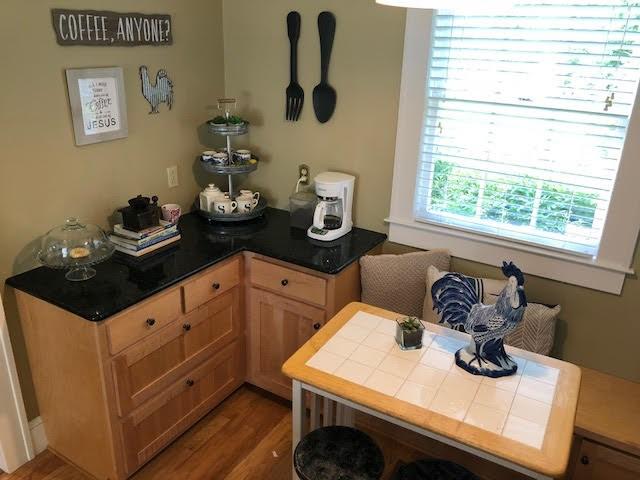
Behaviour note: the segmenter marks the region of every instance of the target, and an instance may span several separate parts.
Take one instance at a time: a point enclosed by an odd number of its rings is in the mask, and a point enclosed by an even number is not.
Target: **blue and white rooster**
[[[505,335],[516,327],[522,320],[527,303],[524,288],[525,279],[520,269],[512,263],[503,262],[502,271],[508,279],[507,284],[500,294],[495,305],[482,305],[482,285],[480,281],[457,273],[448,273],[434,283],[431,291],[435,310],[443,315],[440,322],[456,330],[465,331],[471,335],[473,340],[468,346],[455,352],[456,364],[472,374],[499,377],[510,375],[516,372],[518,364],[505,352],[503,340]]]

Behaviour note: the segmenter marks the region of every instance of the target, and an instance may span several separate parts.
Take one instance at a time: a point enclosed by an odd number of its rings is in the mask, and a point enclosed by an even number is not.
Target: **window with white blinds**
[[[551,0],[518,5],[500,14],[449,14],[439,11],[434,17],[426,90],[427,97],[414,207],[415,219],[591,256],[597,255],[640,73],[640,4],[614,0]]]

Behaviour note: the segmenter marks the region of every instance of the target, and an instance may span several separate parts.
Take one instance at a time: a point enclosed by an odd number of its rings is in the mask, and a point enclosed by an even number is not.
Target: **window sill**
[[[418,222],[412,219],[392,217],[384,220],[390,224],[389,240],[421,249],[448,248],[454,256],[491,265],[500,265],[503,260],[513,260],[525,273],[614,294],[621,294],[626,274],[634,274],[633,270],[621,265],[616,265],[595,260],[590,257],[575,255],[514,242],[484,234],[481,235],[424,222]]]

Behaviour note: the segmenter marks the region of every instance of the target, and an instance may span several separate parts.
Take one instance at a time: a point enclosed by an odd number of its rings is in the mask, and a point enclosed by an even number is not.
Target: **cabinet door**
[[[118,402],[118,413],[123,416],[149,398],[159,392],[161,388],[166,387],[166,382],[163,382],[164,378],[185,362],[182,322],[174,322],[151,337],[134,345],[113,359],[112,365],[115,389]]]
[[[187,359],[199,354],[205,354],[216,350],[238,337],[242,332],[242,315],[240,301],[240,292],[237,287],[221,296],[202,305],[197,310],[186,316],[183,324],[184,336],[184,351]]]
[[[168,388],[128,416],[121,424],[127,474],[131,474],[150,459],[160,450],[187,429],[241,385],[244,380],[244,365],[242,343],[240,339],[226,347]]]
[[[582,442],[579,453],[576,458],[576,463],[573,470],[572,480],[638,480],[640,477],[640,458],[627,454],[587,440],[582,440]]]
[[[283,374],[281,370],[283,363],[323,325],[325,320],[325,314],[323,310],[270,293],[253,288],[250,293],[250,316],[248,329],[250,333],[250,381],[256,385],[280,396],[291,399],[291,380]]]

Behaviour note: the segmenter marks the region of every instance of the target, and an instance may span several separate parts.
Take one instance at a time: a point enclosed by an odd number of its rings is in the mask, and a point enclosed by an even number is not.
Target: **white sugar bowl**
[[[210,184],[199,194],[200,202],[200,209],[204,211],[210,212],[212,210],[215,200],[219,198],[221,194],[221,190],[214,184]]]

